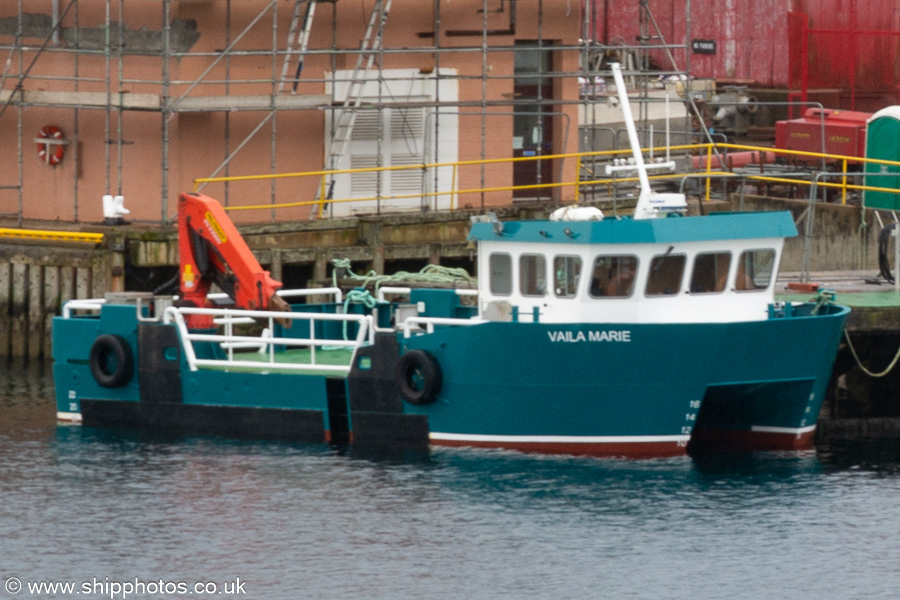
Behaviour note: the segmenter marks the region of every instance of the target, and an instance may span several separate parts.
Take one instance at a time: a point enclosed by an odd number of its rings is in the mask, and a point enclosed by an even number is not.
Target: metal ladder
[[[333,136],[326,163],[327,170],[335,170],[342,159],[352,135],[358,109],[362,101],[362,94],[367,80],[359,75],[372,69],[377,52],[381,49],[384,28],[393,0],[376,0],[360,48],[359,54],[350,81],[346,96],[333,127]],[[335,179],[333,175],[326,175],[324,185],[318,192],[319,200],[318,214],[320,217],[324,209],[324,200],[332,198]],[[317,212],[312,210],[310,217],[315,218]]]
[[[293,79],[292,94],[296,94],[303,68],[305,56],[308,46],[317,0],[296,0],[287,42],[287,49],[278,88],[279,93],[287,80],[288,71],[293,57],[297,56],[297,64]],[[308,4],[303,19],[302,30],[298,33],[300,28],[301,6],[304,2]],[[296,38],[296,47],[294,43]]]

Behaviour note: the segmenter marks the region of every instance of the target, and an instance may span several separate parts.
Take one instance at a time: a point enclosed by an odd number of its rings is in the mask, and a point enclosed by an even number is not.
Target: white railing
[[[83,299],[79,300],[70,300],[63,304],[62,317],[67,319],[71,317],[71,312],[75,310],[86,310],[99,312],[106,301],[105,299]]]
[[[340,304],[343,300],[343,293],[340,288],[334,287],[328,287],[326,288],[311,288],[299,289],[279,290],[275,293],[281,297],[285,298],[296,297],[303,297],[317,295],[334,295],[334,302]],[[219,300],[230,299],[227,293],[211,293],[206,296],[211,300]]]
[[[175,323],[179,330],[187,362],[191,370],[195,371],[200,367],[237,367],[269,372],[272,368],[299,371],[322,371],[348,374],[358,348],[367,343],[374,343],[374,319],[368,315],[303,313],[201,308],[171,307],[165,311],[164,323]],[[357,334],[354,340],[320,339],[315,337],[315,323],[333,321],[358,324]],[[188,330],[184,315],[208,315],[226,325],[224,333],[193,333]],[[316,350],[323,347],[339,348],[343,347],[352,349],[351,358],[347,365],[336,365],[320,364],[316,362]],[[275,320],[304,321],[309,323],[309,337],[303,338],[273,336]],[[268,320],[268,333],[262,336],[233,335],[231,325],[244,322],[246,318]],[[277,362],[276,346],[295,347],[310,347],[310,363]],[[218,344],[227,351],[226,359],[199,359],[194,350],[193,342],[210,342]],[[257,347],[268,354],[268,361],[241,360],[235,357],[234,348]]]
[[[267,345],[266,338],[271,338],[271,330],[265,327],[260,334],[260,338],[252,342],[224,341],[220,343],[221,347],[229,352],[229,360],[233,360],[233,351],[236,349],[256,349],[260,353],[266,352]],[[224,334],[226,338],[234,338],[233,325],[251,325],[256,324],[256,320],[250,317],[245,316],[235,317],[232,314],[224,317],[214,318],[213,323],[217,325],[224,325]]]
[[[402,295],[409,295],[413,289],[409,287],[398,287],[384,286],[379,288],[377,298],[379,302],[385,302],[385,295],[389,294]],[[474,289],[455,289],[454,292],[459,296],[478,296],[478,290]]]
[[[288,297],[302,297],[316,295],[326,295],[330,294],[334,295],[334,302],[338,304],[343,303],[343,294],[340,288],[336,287],[328,287],[326,288],[312,288],[302,289],[280,290],[277,293],[278,296],[287,298]]]
[[[430,334],[434,332],[434,325],[461,326],[468,326],[482,324],[488,322],[480,318],[467,318],[469,319],[453,318],[423,317],[408,317],[403,324],[404,338],[410,338],[413,332],[412,325],[425,325],[425,331]],[[417,330],[416,333],[424,333]]]
[[[385,296],[389,294],[394,295],[410,295],[413,289],[409,287],[385,286],[379,288],[377,298],[378,302],[385,302]],[[478,297],[478,290],[474,289],[454,289],[453,291],[460,297],[469,296]],[[404,324],[411,319],[425,319],[425,317],[414,316],[406,318],[403,323],[398,324],[397,328],[403,327],[404,331],[405,337],[410,337],[410,328]],[[444,323],[442,324],[463,325],[469,325],[469,319],[449,319],[453,323]],[[389,328],[376,328],[376,332],[391,332],[395,329]],[[420,302],[417,308],[419,312],[425,310],[424,302]],[[433,331],[433,326],[429,329],[429,333]],[[435,318],[429,318],[436,323]],[[374,311],[377,316],[377,307]],[[414,321],[414,323],[418,323],[419,321]],[[425,323],[428,321],[420,321]]]

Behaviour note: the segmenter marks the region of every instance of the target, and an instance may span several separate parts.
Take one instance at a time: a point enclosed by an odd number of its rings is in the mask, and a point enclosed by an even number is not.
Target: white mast
[[[645,219],[658,217],[660,213],[683,212],[688,208],[684,194],[674,193],[655,193],[651,189],[647,170],[651,168],[675,170],[675,162],[655,163],[649,166],[645,164],[637,134],[624,80],[619,63],[611,63],[611,68],[616,85],[617,92],[622,110],[634,161],[634,165],[617,166],[606,166],[606,173],[611,174],[617,171],[637,171],[640,184],[640,192],[633,219]]]

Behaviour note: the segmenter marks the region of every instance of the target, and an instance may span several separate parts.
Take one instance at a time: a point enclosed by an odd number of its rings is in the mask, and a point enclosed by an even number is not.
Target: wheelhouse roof
[[[469,241],[489,241],[523,243],[602,244],[665,243],[680,243],[684,242],[793,237],[798,233],[789,210],[776,212],[714,213],[706,216],[692,217],[675,216],[666,218],[635,220],[628,218],[606,218],[601,221],[517,221],[503,222],[501,231],[496,223],[484,222],[473,223],[468,237]]]

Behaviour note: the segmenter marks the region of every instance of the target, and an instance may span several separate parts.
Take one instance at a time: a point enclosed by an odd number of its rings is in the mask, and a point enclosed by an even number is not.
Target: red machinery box
[[[865,142],[866,122],[872,115],[871,113],[815,108],[809,108],[801,118],[776,122],[776,148],[819,153],[823,153],[822,138],[822,128],[824,119],[825,144],[824,149],[825,154],[859,157],[865,156]]]

